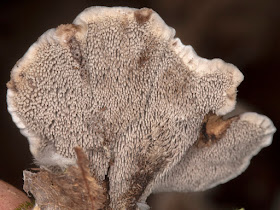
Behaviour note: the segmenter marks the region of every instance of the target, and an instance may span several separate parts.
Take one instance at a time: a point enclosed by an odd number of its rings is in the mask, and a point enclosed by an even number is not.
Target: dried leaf
[[[104,204],[106,200],[106,196],[103,188],[101,184],[97,182],[95,178],[91,176],[89,170],[88,165],[88,161],[86,157],[81,148],[74,148],[77,155],[77,166],[71,166],[67,168],[65,172],[55,173],[48,171],[43,169],[36,173],[29,171],[24,170],[24,188],[25,192],[30,193],[35,197],[36,203],[40,209],[91,209],[95,210],[104,208]]]

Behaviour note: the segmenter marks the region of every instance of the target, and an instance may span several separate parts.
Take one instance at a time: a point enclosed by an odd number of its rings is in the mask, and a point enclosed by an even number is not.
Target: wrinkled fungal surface
[[[79,14],[72,24],[61,25],[44,33],[30,48],[14,67],[11,73],[11,79],[7,84],[8,90],[7,95],[8,109],[12,116],[13,120],[28,139],[31,151],[38,165],[47,168],[57,167],[64,168],[75,163],[74,146],[81,146],[89,158],[91,173],[101,182],[106,182],[108,186],[109,206],[114,209],[126,209],[147,208],[146,199],[152,192],[173,191],[196,191],[208,189],[233,178],[245,170],[251,158],[262,148],[270,144],[275,129],[272,123],[267,117],[253,113],[246,113],[226,120],[221,117],[233,110],[236,102],[236,90],[243,78],[242,73],[233,65],[218,59],[208,60],[197,56],[192,47],[183,45],[179,38],[174,38],[175,30],[171,28],[151,9],[137,9],[122,7],[91,7]]]

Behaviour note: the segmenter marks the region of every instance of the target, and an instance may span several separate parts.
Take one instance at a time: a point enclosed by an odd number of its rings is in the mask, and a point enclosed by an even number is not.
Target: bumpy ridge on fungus
[[[233,110],[236,102],[236,88],[243,79],[242,73],[234,66],[219,59],[208,60],[197,56],[192,47],[183,45],[179,38],[174,38],[175,30],[166,25],[159,15],[150,9],[135,9],[123,7],[91,7],[79,14],[72,24],[61,25],[44,33],[29,49],[13,68],[7,94],[8,109],[15,123],[29,140],[30,150],[38,164],[45,167],[57,166],[64,167],[75,163],[74,146],[80,146],[87,152],[91,171],[100,182],[106,179],[109,183],[110,208],[123,209],[147,208],[145,201],[151,192],[166,191],[192,191],[203,190],[224,182],[236,176],[246,169],[250,159],[263,147],[270,145],[275,129],[271,121],[266,117],[252,113],[245,114],[233,120],[223,120],[217,117],[225,114]],[[204,147],[197,146],[201,135]],[[209,112],[215,115],[208,119]]]

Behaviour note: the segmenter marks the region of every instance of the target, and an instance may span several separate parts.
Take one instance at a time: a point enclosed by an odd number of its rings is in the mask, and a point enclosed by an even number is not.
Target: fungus
[[[159,15],[150,9],[135,9],[123,7],[91,7],[79,14],[72,24],[61,25],[44,33],[29,49],[23,57],[12,69],[7,95],[8,110],[23,135],[29,140],[30,150],[39,166],[52,170],[53,167],[64,168],[75,164],[75,147],[79,146],[85,151],[89,160],[91,173],[99,183],[107,182],[108,186],[107,193],[109,200],[107,208],[118,209],[127,209],[146,208],[145,200],[152,192],[173,191],[182,191],[186,192],[205,190],[236,177],[246,169],[252,157],[261,149],[271,143],[275,129],[272,122],[267,117],[253,113],[247,113],[225,120],[222,116],[233,110],[236,102],[236,90],[243,78],[242,73],[233,65],[218,59],[209,60],[199,57],[191,46],[184,46],[175,35],[175,30],[166,25]]]

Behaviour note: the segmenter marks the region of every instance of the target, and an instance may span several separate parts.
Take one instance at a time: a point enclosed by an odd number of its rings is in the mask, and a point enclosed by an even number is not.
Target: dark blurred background
[[[277,128],[280,126],[280,90],[279,86],[280,66],[279,52],[280,46],[280,0],[274,0],[188,0],[132,0],[128,1],[98,0],[56,0],[40,1],[36,0],[22,1],[2,0],[0,10],[0,94],[0,178],[21,189],[23,184],[22,177],[22,171],[27,168],[34,167],[26,139],[20,134],[18,129],[12,121],[6,109],[6,83],[9,79],[11,70],[16,61],[22,57],[31,44],[35,42],[40,35],[50,28],[54,28],[63,23],[71,23],[76,16],[87,7],[99,5],[110,6],[148,7],[158,12],[168,25],[176,29],[177,35],[184,44],[192,45],[200,57],[213,58],[221,58],[226,61],[234,64],[243,72],[245,79],[239,87],[238,99],[246,110],[255,110],[270,117]],[[153,195],[147,200],[152,209],[179,209],[234,209],[241,208],[259,210],[271,209],[280,210],[280,135],[276,132],[272,145],[262,150],[252,161],[248,169],[239,177],[227,183],[202,193],[168,193]]]

